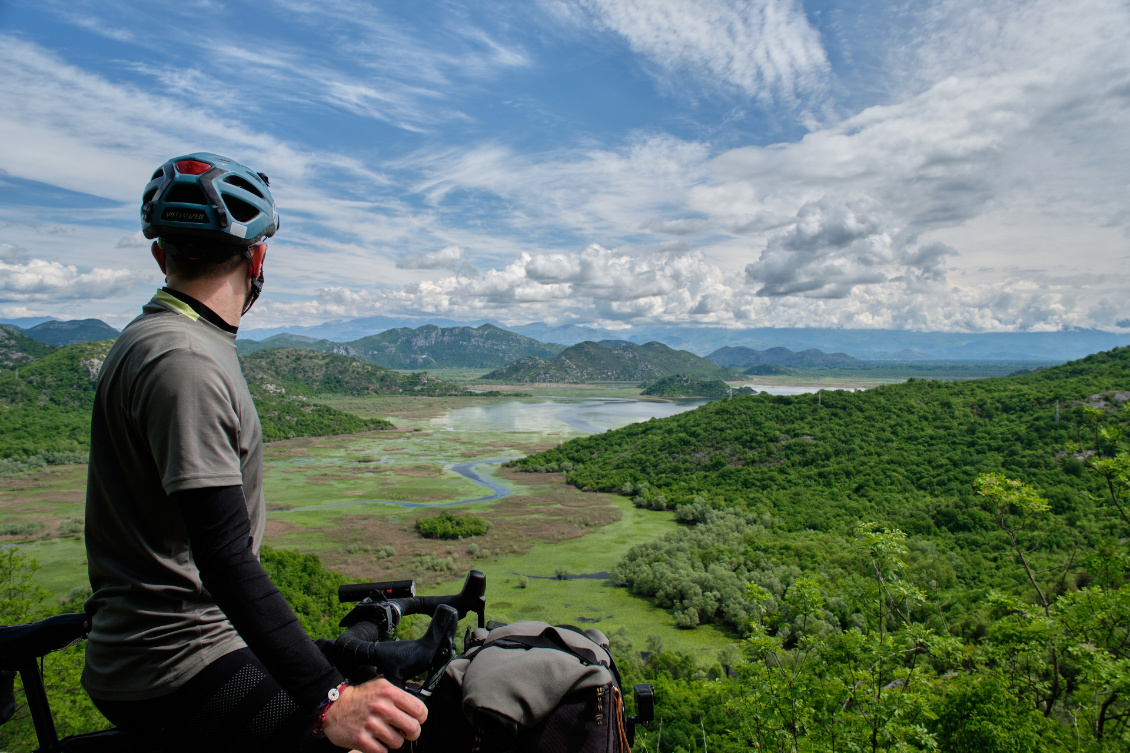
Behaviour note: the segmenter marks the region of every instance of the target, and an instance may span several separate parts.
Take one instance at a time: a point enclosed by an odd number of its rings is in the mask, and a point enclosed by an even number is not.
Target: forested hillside
[[[0,474],[56,463],[84,462],[89,443],[90,421],[96,378],[113,341],[108,340],[67,346],[14,369],[0,369]],[[463,394],[462,390],[423,374],[405,376],[343,357],[303,353],[298,357],[266,353],[247,376],[261,419],[266,440],[345,433],[391,428],[389,421],[362,418],[307,399],[322,391],[355,394],[384,390],[413,394]]]
[[[705,495],[715,506],[770,510],[792,529],[843,530],[857,519],[896,521],[913,532],[959,534],[977,525],[969,508],[974,499],[972,480],[981,472],[1000,471],[1022,477],[1044,489],[1062,513],[1085,505],[1086,490],[1079,487],[1081,461],[1064,455],[1063,448],[1077,436],[1085,405],[1104,402],[1125,403],[1130,390],[1130,349],[1119,349],[1027,375],[956,383],[918,380],[858,392],[832,391],[794,396],[756,395],[715,402],[686,413],[572,441],[517,462],[523,468],[567,460],[584,468],[569,475],[572,484],[608,492],[645,483],[675,506]]]
[[[580,439],[517,462],[530,471],[567,470],[571,484],[630,495],[638,506],[673,509],[684,524],[663,538],[631,549],[612,572],[613,580],[671,610],[677,623],[689,629],[704,622],[718,622],[746,637],[744,658],[734,659],[734,678],[710,683],[678,670],[658,679],[657,695],[667,713],[663,741],[688,749],[701,743],[716,751],[953,750],[1124,751],[1130,745],[1130,349],[1122,348],[1030,374],[960,383],[913,381],[857,393],[836,392],[790,397],[753,396],[713,402],[690,412]]]
[[[569,347],[551,359],[536,357],[525,358],[485,375],[483,379],[514,383],[571,383],[649,381],[676,374],[702,378],[729,379],[742,378],[740,372],[723,367],[686,351],[672,349],[658,342],[650,342],[643,345],[614,341],[615,348],[592,342],[585,342]]]
[[[277,335],[262,341],[239,340],[237,344],[241,354],[248,354],[269,348],[296,348],[346,356],[389,369],[467,368],[494,369],[516,360],[532,356],[551,358],[565,347],[545,343],[487,324],[477,327],[440,327],[428,325],[417,328],[397,328],[348,342],[336,342],[286,334]]]
[[[249,385],[255,385],[274,395],[300,395],[309,397],[321,393],[348,395],[409,394],[428,395],[465,395],[470,393],[459,387],[421,372],[405,375],[346,356],[288,348],[275,348],[240,357],[241,368]]]
[[[700,398],[717,399],[728,397],[731,393],[731,389],[726,383],[719,379],[698,379],[681,375],[673,375],[642,386],[641,395],[655,397],[682,398]],[[756,392],[749,387],[742,387],[732,393],[744,396]]]
[[[12,326],[0,325],[0,368],[14,368],[47,355],[57,348],[35,340],[25,335],[17,328]]]

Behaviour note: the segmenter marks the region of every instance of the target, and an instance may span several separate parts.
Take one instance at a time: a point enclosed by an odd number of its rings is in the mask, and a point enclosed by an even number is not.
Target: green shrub
[[[485,534],[489,527],[488,522],[481,518],[469,515],[457,516],[445,510],[438,516],[428,516],[420,518],[416,521],[416,527],[420,534],[426,538],[454,539]]]

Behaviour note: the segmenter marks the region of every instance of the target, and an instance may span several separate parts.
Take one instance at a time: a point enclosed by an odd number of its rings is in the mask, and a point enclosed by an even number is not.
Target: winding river
[[[566,439],[598,433],[641,421],[675,415],[702,405],[705,400],[681,400],[670,402],[645,401],[620,398],[564,398],[548,397],[535,402],[524,400],[504,400],[487,404],[457,408],[428,420],[423,427],[435,431],[449,431],[468,433],[505,431],[510,432],[537,433]],[[426,507],[430,508],[447,507],[497,500],[512,494],[512,490],[482,475],[477,469],[485,465],[497,465],[515,458],[479,459],[446,465],[444,469],[453,472],[483,488],[484,493],[480,496],[441,503],[421,503],[379,499],[353,500],[322,505],[304,506],[270,512],[287,512],[324,509],[366,504],[384,504],[408,508]]]

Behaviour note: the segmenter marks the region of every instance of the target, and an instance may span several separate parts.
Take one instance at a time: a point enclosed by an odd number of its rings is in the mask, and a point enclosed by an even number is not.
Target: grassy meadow
[[[649,634],[660,634],[666,647],[696,653],[705,661],[737,637],[710,626],[689,632],[675,627],[672,615],[602,578],[632,545],[653,539],[673,527],[673,513],[636,509],[624,497],[582,492],[565,484],[562,475],[518,473],[491,462],[476,466],[477,472],[512,492],[499,500],[447,506],[453,502],[489,495],[491,490],[451,471],[452,464],[519,457],[553,446],[569,436],[535,431],[446,431],[434,429],[430,421],[452,409],[480,405],[500,398],[436,397],[371,397],[327,400],[335,407],[367,417],[388,418],[398,430],[270,442],[265,447],[265,493],[268,511],[266,542],[274,547],[317,554],[327,566],[362,581],[414,577],[422,594],[454,591],[472,566],[486,572],[488,618],[503,621],[533,619],[598,628],[609,633],[623,626],[641,650]],[[86,564],[79,523],[83,514],[86,467],[57,466],[0,480],[0,526],[31,523],[37,530],[0,536],[0,541],[19,545],[41,564],[35,581],[59,600],[86,586]],[[490,522],[488,533],[462,541],[428,540],[415,531],[416,518],[443,510],[472,512]],[[592,390],[574,388],[573,397],[631,397],[626,389],[604,387]]]

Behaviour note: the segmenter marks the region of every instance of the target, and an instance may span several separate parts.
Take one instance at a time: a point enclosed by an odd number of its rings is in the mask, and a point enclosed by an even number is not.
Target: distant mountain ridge
[[[719,365],[743,368],[760,365],[783,366],[834,366],[857,365],[863,362],[844,353],[828,353],[815,349],[810,349],[799,352],[794,352],[784,347],[776,347],[761,351],[740,346],[736,347],[727,346],[719,349],[705,357]]]
[[[909,330],[822,328],[782,328],[762,327],[742,329],[654,324],[644,324],[616,331],[574,324],[553,325],[542,322],[508,325],[498,322],[489,322],[502,328],[540,341],[572,345],[585,341],[619,339],[639,343],[654,341],[698,354],[707,354],[727,346],[764,350],[781,346],[796,352],[813,349],[829,352],[842,352],[861,360],[947,360],[1032,361],[1061,362],[1079,358],[1092,353],[1130,344],[1130,332],[1113,332],[1094,329],[1074,329],[1050,332],[928,332]],[[245,336],[264,338],[284,332],[338,342],[358,339],[384,329],[432,324],[443,327],[480,326],[487,320],[466,321],[397,317],[369,317],[350,320],[341,320],[304,327],[278,327],[258,330],[246,329]]]
[[[80,343],[114,339],[121,333],[117,330],[99,319],[84,319],[80,320],[53,320],[41,323],[27,329],[19,329],[23,334],[40,342],[56,346],[67,346]]]
[[[345,343],[288,334],[280,334],[262,341],[237,340],[239,353],[246,354],[273,347],[286,347],[330,353],[356,358],[381,367],[406,370],[444,368],[496,369],[508,363],[531,356],[551,358],[564,349],[564,345],[546,344],[488,323],[477,327],[454,327],[444,328],[428,325],[416,329],[396,328]]]
[[[677,351],[661,343],[653,342],[642,345],[626,343],[610,348],[595,342],[583,342],[565,349],[551,360],[538,357],[525,358],[485,375],[483,379],[514,383],[571,383],[652,381],[675,374],[704,378],[741,379],[741,373],[716,364],[687,351]]]

